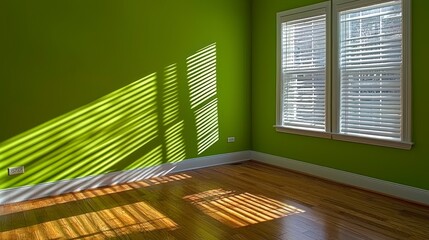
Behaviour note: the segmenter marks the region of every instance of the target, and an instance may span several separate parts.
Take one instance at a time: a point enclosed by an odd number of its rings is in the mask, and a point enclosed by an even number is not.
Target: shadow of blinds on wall
[[[216,44],[214,43],[200,50],[195,54],[187,58],[187,73],[190,92],[190,101],[192,110],[193,110],[196,122],[198,155],[202,153],[219,140],[218,108],[217,89],[216,62]]]

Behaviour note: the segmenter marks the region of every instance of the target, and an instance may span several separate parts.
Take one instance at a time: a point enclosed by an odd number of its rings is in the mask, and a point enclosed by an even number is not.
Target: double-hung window
[[[410,0],[334,0],[331,7],[331,1],[278,13],[277,18],[278,47],[277,63],[277,120],[276,127],[278,131],[393,147],[409,149],[411,145],[411,132],[410,121],[411,99],[409,19]]]
[[[290,131],[298,132],[304,131],[308,134],[320,136],[325,136],[329,126],[327,115],[327,105],[330,103],[326,96],[329,76],[328,66],[329,42],[329,31],[327,25],[329,14],[329,3],[321,3],[305,9],[298,9],[289,11],[285,14],[278,15],[280,22],[278,32],[280,40],[279,47],[280,54],[278,55],[280,67],[278,83],[280,87],[281,97],[279,104],[281,112],[278,117],[279,125],[288,127]]]

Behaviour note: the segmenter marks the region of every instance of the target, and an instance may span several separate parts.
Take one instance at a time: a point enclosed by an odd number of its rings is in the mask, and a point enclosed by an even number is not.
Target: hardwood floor
[[[241,164],[220,166],[190,171],[133,183],[67,194],[59,196],[0,206],[0,239],[203,239],[295,239],[304,240],[327,239],[429,239],[429,207],[421,206],[383,196],[255,162],[250,161]]]

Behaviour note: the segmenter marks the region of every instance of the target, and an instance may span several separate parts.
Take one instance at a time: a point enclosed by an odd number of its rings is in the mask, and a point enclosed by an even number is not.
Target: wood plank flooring
[[[0,206],[0,239],[188,239],[295,239],[304,240],[345,239],[349,240],[362,239],[429,239],[429,207],[421,206],[383,196],[255,162],[250,161],[240,164],[219,166],[179,173],[138,182],[66,194],[59,196]]]

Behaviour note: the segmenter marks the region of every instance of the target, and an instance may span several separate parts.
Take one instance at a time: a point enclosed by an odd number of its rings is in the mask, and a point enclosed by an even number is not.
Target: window
[[[280,124],[298,129],[322,132],[326,132],[326,103],[325,98],[327,73],[326,52],[328,47],[326,39],[327,5],[321,4],[306,12],[307,17],[301,17],[301,14],[290,14],[282,18],[281,29],[281,81],[280,81],[283,97],[281,103],[282,114]]]
[[[329,100],[326,97],[327,85],[329,77],[327,54],[329,51],[329,32],[327,26],[327,22],[329,7],[329,3],[322,3],[299,9],[292,10],[279,14],[279,27],[278,31],[280,36],[278,61],[281,66],[278,75],[278,85],[281,96],[278,103],[278,108],[281,110],[277,121],[279,126],[287,126],[283,130],[294,133],[305,132],[310,135],[319,136],[329,136],[325,133],[329,131],[329,124],[327,124],[327,116]]]
[[[333,2],[331,22],[331,3],[327,2],[278,13],[278,79],[277,122],[276,127],[278,131],[393,147],[408,149],[411,147],[410,106],[410,93],[409,38],[409,1],[393,0],[358,0],[352,1],[338,0]]]

